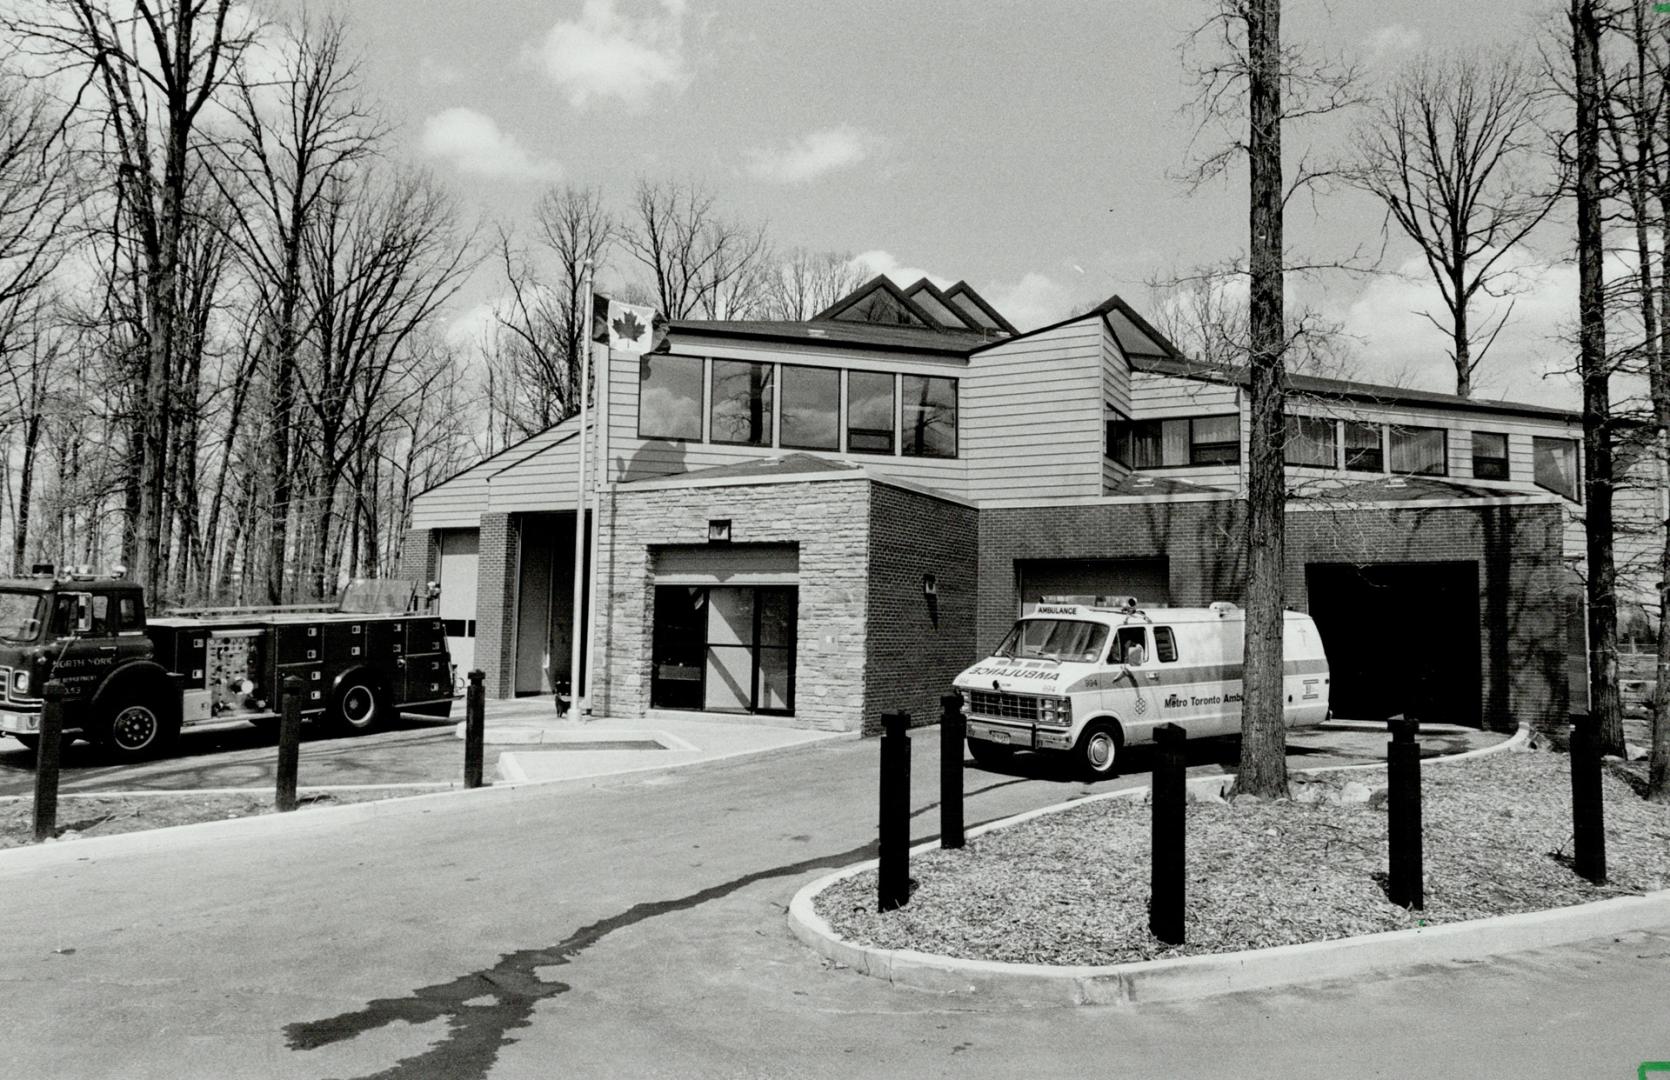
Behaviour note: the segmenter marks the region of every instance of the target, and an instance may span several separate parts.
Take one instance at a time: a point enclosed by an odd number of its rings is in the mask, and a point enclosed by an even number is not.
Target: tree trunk
[[[1280,0],[1248,0],[1247,9],[1250,130],[1249,134],[1250,424],[1247,511],[1247,580],[1241,758],[1235,786],[1236,793],[1285,798],[1287,794],[1283,682],[1283,595],[1285,491],[1284,462],[1284,354],[1280,11]]]
[[[20,576],[28,572],[27,545],[30,520],[33,472],[41,425],[41,415],[38,408],[31,411],[25,421],[24,428],[23,454],[17,492],[17,506],[14,524],[13,572]]]
[[[1599,152],[1601,93],[1599,40],[1600,30],[1596,0],[1571,0],[1576,93],[1576,149],[1577,258],[1579,273],[1579,373],[1582,381],[1585,474],[1590,713],[1598,721],[1597,732],[1602,754],[1622,754],[1623,736],[1618,694],[1616,575],[1613,553],[1613,466],[1609,372],[1606,351],[1600,156]]]

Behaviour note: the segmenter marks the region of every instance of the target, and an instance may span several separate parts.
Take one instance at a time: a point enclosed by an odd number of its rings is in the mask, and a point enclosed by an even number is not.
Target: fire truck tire
[[[376,729],[386,722],[388,709],[387,697],[375,681],[364,675],[353,675],[344,680],[333,695],[329,714],[334,725],[342,734],[362,734]]]
[[[1110,778],[1118,775],[1118,762],[1123,746],[1122,734],[1118,725],[1112,721],[1100,720],[1089,724],[1081,735],[1074,754],[1080,775],[1087,781],[1096,781]]]
[[[969,752],[976,764],[985,767],[994,767],[1003,765],[1011,759],[1014,751],[1012,747],[991,742],[987,740],[970,738],[967,742]]]
[[[141,760],[160,753],[178,735],[179,725],[178,716],[171,716],[167,709],[153,700],[139,699],[109,705],[105,710],[104,722],[100,725],[98,742],[114,757],[124,760]]]

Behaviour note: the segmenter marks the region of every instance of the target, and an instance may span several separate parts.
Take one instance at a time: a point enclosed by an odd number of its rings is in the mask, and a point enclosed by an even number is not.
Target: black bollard
[[[1151,895],[1149,917],[1150,931],[1162,942],[1174,945],[1184,944],[1186,849],[1185,827],[1186,799],[1186,733],[1178,724],[1165,723],[1154,730],[1156,744],[1151,783]]]
[[[1595,733],[1595,717],[1573,718],[1569,746],[1573,807],[1573,868],[1578,875],[1595,884],[1606,882],[1606,856],[1600,756]]]
[[[909,713],[895,712],[882,714],[883,734],[880,741],[878,910],[885,912],[905,905],[909,898],[910,787],[911,747],[907,731],[910,721]]]
[[[42,689],[43,702],[37,749],[37,769],[35,779],[33,824],[36,843],[55,836],[58,798],[64,700],[68,689],[60,680],[50,679]]]
[[[942,713],[941,724],[941,849],[962,848],[965,843],[963,765],[966,720],[962,712],[962,703],[960,695],[941,696]]]
[[[1390,723],[1392,738],[1387,747],[1388,777],[1388,851],[1389,861],[1388,896],[1393,903],[1410,910],[1422,910],[1424,906],[1424,883],[1420,751],[1416,736],[1419,721],[1411,719],[1393,719]]]
[[[469,672],[467,677],[465,735],[465,788],[480,788],[483,784],[484,720],[485,697],[484,672],[478,668]]]
[[[304,684],[300,678],[292,675],[282,678],[282,715],[280,727],[277,775],[276,811],[287,812],[297,809],[297,788],[302,699]]]

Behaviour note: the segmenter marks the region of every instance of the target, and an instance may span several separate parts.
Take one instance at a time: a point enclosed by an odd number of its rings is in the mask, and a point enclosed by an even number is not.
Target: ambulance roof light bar
[[[1214,612],[1221,618],[1240,609],[1234,603],[1225,601],[1215,601],[1208,605],[1208,610]]]

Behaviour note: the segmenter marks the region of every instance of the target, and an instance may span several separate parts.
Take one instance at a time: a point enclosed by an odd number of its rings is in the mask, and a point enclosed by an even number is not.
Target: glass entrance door
[[[655,592],[651,702],[656,707],[728,712],[789,714],[793,711],[793,678],[798,590],[792,586],[658,586]]]

